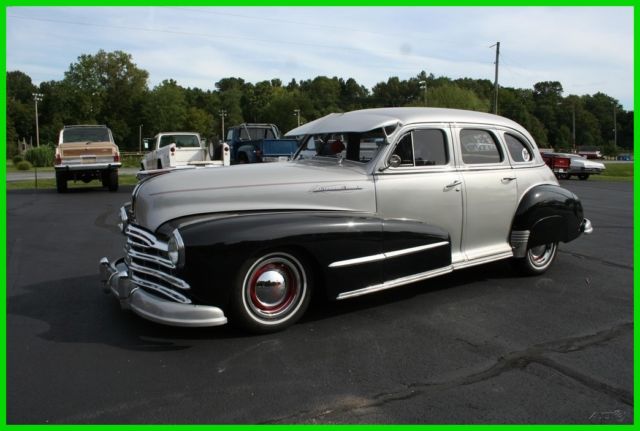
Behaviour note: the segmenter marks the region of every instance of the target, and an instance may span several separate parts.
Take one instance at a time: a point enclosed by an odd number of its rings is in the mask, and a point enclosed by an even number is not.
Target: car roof
[[[348,132],[365,132],[383,127],[421,123],[477,123],[503,126],[515,129],[528,135],[522,126],[511,120],[497,115],[474,111],[440,108],[408,107],[397,107],[393,108],[377,108],[360,110],[343,113],[333,113],[310,122],[285,133],[289,136],[295,136],[319,133]]]

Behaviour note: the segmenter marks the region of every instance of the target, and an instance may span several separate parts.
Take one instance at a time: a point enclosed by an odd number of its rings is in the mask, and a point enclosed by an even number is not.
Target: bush
[[[32,168],[32,164],[29,161],[23,160],[16,164],[16,168],[21,171],[24,171],[29,170]]]
[[[55,153],[55,149],[50,146],[42,146],[27,150],[25,154],[25,159],[30,162],[33,166],[40,167],[48,167],[53,166],[54,162]]]
[[[12,159],[14,167],[15,166],[19,165],[17,164],[24,160],[23,156],[19,154],[15,154]]]

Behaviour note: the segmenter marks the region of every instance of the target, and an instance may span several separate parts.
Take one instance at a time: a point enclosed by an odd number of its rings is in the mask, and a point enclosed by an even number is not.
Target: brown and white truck
[[[60,130],[58,145],[56,149],[54,166],[55,170],[57,191],[63,193],[67,191],[67,181],[72,180],[87,183],[93,180],[100,180],[103,186],[112,191],[118,191],[118,170],[121,166],[119,149],[115,143],[110,129],[104,125],[69,125]]]

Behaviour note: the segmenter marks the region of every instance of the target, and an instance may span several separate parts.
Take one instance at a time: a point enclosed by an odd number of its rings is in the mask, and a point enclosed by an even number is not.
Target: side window
[[[449,157],[446,138],[444,132],[436,129],[424,129],[415,131],[402,137],[395,149],[393,154],[400,156],[401,162],[400,167],[446,165],[449,161]]]
[[[489,131],[480,129],[464,129],[460,131],[460,139],[462,159],[465,164],[490,164],[501,163],[503,159],[500,148],[493,135]]]
[[[417,130],[413,132],[415,159],[415,166],[447,165],[449,158],[446,139],[443,131],[435,129],[425,129],[421,130]]]
[[[394,151],[394,154],[399,156],[401,160],[400,166],[403,167],[414,166],[413,159],[413,152],[412,139],[411,134],[406,134],[408,135],[403,136]]]
[[[504,135],[508,150],[514,162],[518,163],[522,163],[531,162],[533,159],[531,151],[530,146],[528,145],[519,138],[509,133],[505,133]]]

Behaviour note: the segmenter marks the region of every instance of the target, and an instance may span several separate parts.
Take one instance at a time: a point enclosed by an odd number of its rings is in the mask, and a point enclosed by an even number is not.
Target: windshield
[[[377,129],[364,133],[344,132],[324,134],[317,134],[305,136],[302,140],[303,143],[295,158],[297,160],[313,158],[341,158],[361,163],[367,163],[375,158],[385,142],[385,135],[382,129]]]
[[[79,127],[77,128],[65,128],[63,131],[63,143],[76,142],[95,142],[110,141],[109,132],[106,127]]]

